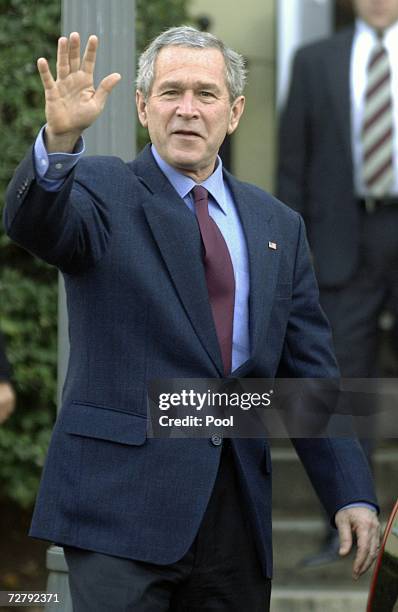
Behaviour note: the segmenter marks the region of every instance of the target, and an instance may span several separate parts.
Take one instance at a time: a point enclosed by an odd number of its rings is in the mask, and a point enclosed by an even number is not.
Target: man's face
[[[244,107],[244,97],[240,96],[231,105],[226,80],[224,59],[220,50],[211,48],[201,49],[177,46],[167,46],[160,51],[155,64],[155,73],[152,89],[146,102],[140,90],[136,96],[138,113],[141,124],[148,129],[151,140],[163,160],[197,182],[203,181],[213,172],[218,151],[226,135],[231,133],[236,129]]]
[[[377,30],[383,30],[391,25],[398,20],[398,0],[353,0],[353,3],[356,14],[369,24],[369,25]]]

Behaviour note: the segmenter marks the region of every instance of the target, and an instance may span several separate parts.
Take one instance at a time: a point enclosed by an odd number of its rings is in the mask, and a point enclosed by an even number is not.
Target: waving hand
[[[49,152],[71,152],[81,133],[95,121],[102,111],[104,107],[109,94],[122,77],[119,73],[113,73],[105,77],[95,90],[93,80],[98,44],[98,39],[94,34],[89,37],[83,57],[80,57],[80,35],[76,32],[72,32],[69,38],[61,37],[58,42],[57,59],[57,77],[55,81],[45,58],[39,58],[37,64],[44,89],[46,102],[45,109],[47,122],[46,133],[47,148]]]

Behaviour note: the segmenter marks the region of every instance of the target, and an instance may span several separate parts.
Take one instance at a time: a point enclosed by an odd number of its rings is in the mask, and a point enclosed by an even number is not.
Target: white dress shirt
[[[361,133],[363,120],[367,79],[367,67],[371,53],[378,39],[375,30],[362,20],[357,19],[351,55],[350,76],[351,112],[351,138],[353,162],[355,194],[360,197],[368,195],[362,177],[362,148]],[[393,120],[395,129],[393,135],[393,160],[395,177],[390,192],[390,196],[398,196],[398,21],[385,31],[382,42],[388,51],[391,69],[392,79],[391,87],[393,103]]]

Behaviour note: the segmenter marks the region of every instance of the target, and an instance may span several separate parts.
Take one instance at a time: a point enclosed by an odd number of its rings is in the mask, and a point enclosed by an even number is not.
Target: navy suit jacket
[[[193,542],[212,491],[220,458],[220,447],[212,445],[208,439],[156,439],[147,437],[146,394],[148,381],[155,378],[222,377],[223,368],[210,308],[201,256],[201,242],[197,221],[156,164],[148,147],[131,164],[114,157],[82,158],[59,193],[47,193],[36,183],[31,150],[18,168],[8,189],[5,223],[9,235],[26,249],[61,269],[65,280],[69,318],[70,357],[61,410],[55,426],[32,523],[31,536],[119,556],[162,564],[172,563],[181,558]],[[301,216],[261,190],[224,173],[237,205],[247,240],[250,266],[250,323],[251,357],[232,376],[273,378],[279,372],[292,377],[333,377],[338,375],[332,348],[329,328],[318,303],[318,291],[310,261]],[[376,504],[371,478],[359,443],[350,440],[296,439],[295,447],[330,517],[343,505],[357,499]],[[245,503],[252,521],[264,573],[272,575],[271,524],[271,462],[267,439],[234,439],[232,443]],[[276,250],[268,248],[269,240],[278,244]]]
[[[304,216],[318,281],[321,287],[334,287],[347,284],[356,272],[360,261],[360,235],[361,224],[360,209],[355,199],[351,140],[350,63],[354,31],[352,26],[329,38],[318,41],[299,49],[294,59],[289,94],[280,118],[277,196]]]

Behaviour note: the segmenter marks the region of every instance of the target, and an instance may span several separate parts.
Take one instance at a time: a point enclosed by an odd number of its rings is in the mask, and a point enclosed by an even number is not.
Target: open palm
[[[46,132],[48,137],[53,138],[68,136],[72,140],[76,141],[83,130],[91,125],[103,110],[108,96],[121,77],[118,73],[113,73],[105,77],[95,90],[93,79],[98,43],[97,37],[93,35],[89,37],[83,57],[80,57],[80,35],[75,31],[69,38],[61,37],[58,42],[57,57],[57,79],[53,78],[46,59],[41,57],[37,63],[41,79],[44,87],[46,104],[45,109],[47,124]]]

